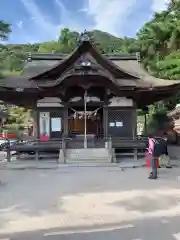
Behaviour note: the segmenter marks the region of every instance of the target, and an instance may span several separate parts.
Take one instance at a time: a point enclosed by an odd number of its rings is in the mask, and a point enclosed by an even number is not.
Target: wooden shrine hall
[[[63,137],[76,138],[85,134],[100,138],[114,137],[136,139],[137,110],[153,103],[170,97],[176,94],[180,89],[180,81],[165,80],[159,79],[149,75],[143,68],[140,63],[136,54],[121,54],[109,55],[101,54],[91,43],[88,37],[84,37],[75,50],[70,55],[53,53],[41,54],[30,54],[21,76],[7,77],[0,80],[0,99],[6,102],[34,110],[34,137],[39,138],[43,137],[48,138],[59,138]]]

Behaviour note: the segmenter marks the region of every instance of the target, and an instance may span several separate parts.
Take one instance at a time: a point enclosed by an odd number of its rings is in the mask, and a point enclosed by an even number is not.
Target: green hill
[[[79,33],[75,32],[72,32],[68,29],[63,29],[61,33],[59,41],[54,41],[46,42],[31,44],[12,44],[0,45],[0,58],[1,64],[4,70],[9,72],[19,71],[22,69],[24,61],[27,56],[27,52],[59,52],[70,53],[77,45],[77,40],[79,37]],[[136,40],[128,38],[119,38],[108,33],[97,30],[96,30],[89,32],[92,41],[100,51],[104,53],[123,52],[129,52],[129,46]]]
[[[101,46],[101,50],[102,49],[104,53],[119,52],[128,52],[130,51],[130,47],[135,41],[135,39],[131,38],[126,38],[128,37],[122,38],[120,38],[112,35],[108,33],[97,30],[93,30],[95,31],[90,32],[90,34],[96,43]]]

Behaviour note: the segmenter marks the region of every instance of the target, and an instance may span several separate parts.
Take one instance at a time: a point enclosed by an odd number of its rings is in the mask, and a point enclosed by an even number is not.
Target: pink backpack
[[[148,138],[148,148],[147,149],[148,153],[152,155],[154,150],[155,140],[154,138]]]

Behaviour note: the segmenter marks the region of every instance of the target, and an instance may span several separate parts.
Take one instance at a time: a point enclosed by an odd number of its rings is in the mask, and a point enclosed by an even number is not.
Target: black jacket
[[[165,139],[161,138],[160,139],[156,139],[155,142],[153,154],[154,157],[160,157],[162,155],[168,155],[167,145],[167,141]]]

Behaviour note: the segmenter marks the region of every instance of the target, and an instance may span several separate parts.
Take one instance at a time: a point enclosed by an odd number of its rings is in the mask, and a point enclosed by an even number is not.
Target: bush
[[[147,132],[148,134],[153,133],[157,133],[158,131],[162,131],[166,132],[173,129],[174,125],[173,127],[172,121],[167,115],[165,112],[157,112],[153,114],[149,117],[149,120],[147,126]]]

